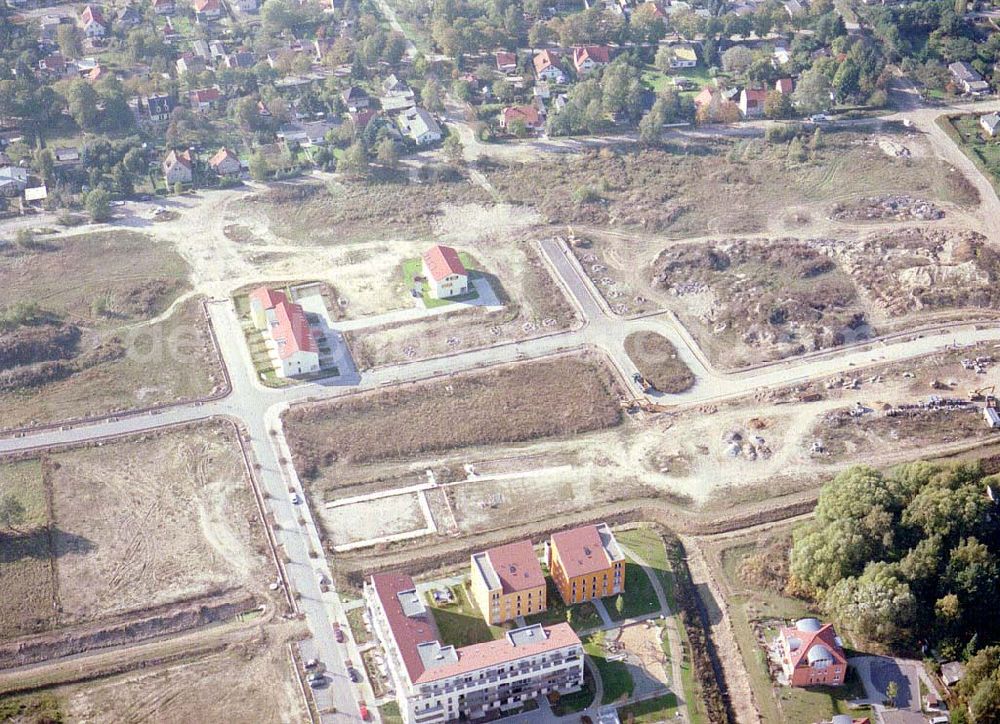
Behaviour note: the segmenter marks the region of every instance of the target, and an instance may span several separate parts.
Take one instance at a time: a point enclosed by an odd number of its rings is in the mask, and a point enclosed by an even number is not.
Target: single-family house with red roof
[[[847,661],[840,638],[836,634],[832,624],[823,624],[815,618],[802,618],[790,627],[784,627],[780,630],[778,642],[781,648],[783,673],[791,686],[802,687],[815,686],[841,686],[844,682],[847,669]]]
[[[223,145],[211,158],[208,163],[209,167],[217,174],[221,176],[231,176],[238,175],[241,170],[241,164],[238,155]]]
[[[565,84],[568,80],[566,74],[558,64],[556,55],[552,51],[546,50],[542,50],[534,56],[533,61],[534,72],[538,80],[550,82],[558,84]]]
[[[469,275],[457,252],[454,248],[436,244],[422,254],[422,274],[428,281],[430,297],[437,299],[445,299],[467,293],[469,289]]]
[[[767,92],[765,89],[754,89],[744,88],[740,94],[740,98],[738,103],[741,115],[745,118],[752,118],[762,116],[764,112],[764,108]]]
[[[197,89],[189,93],[189,100],[191,108],[196,112],[205,113],[221,105],[224,99],[220,90],[216,87]]]
[[[775,83],[775,91],[784,95],[788,95],[792,93],[794,89],[794,82],[792,78],[780,78]]]
[[[222,12],[220,0],[194,0],[192,7],[195,13],[197,20],[208,19],[212,19],[220,17]]]
[[[92,5],[87,5],[82,12],[80,16],[80,23],[86,38],[95,39],[103,38],[107,31],[107,24],[100,10],[96,7]]]
[[[498,51],[494,53],[496,68],[499,72],[506,74],[511,74],[516,72],[517,68],[517,57],[515,53],[507,51]]]
[[[610,63],[610,58],[611,52],[609,47],[597,45],[591,45],[587,46],[581,46],[573,48],[573,63],[578,75],[585,75],[596,68]]]
[[[165,158],[162,164],[162,168],[167,185],[172,185],[179,182],[183,184],[190,184],[193,179],[193,158],[190,150],[179,151],[171,150]]]
[[[506,131],[510,131],[516,122],[522,122],[525,128],[531,131],[536,131],[544,128],[544,119],[541,113],[535,105],[506,106],[501,112],[500,123],[500,127]]]

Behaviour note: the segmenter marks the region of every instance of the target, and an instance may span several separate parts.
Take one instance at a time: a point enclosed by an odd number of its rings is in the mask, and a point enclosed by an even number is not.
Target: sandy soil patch
[[[370,539],[424,529],[427,525],[420,502],[419,496],[415,493],[385,497],[333,507],[323,505],[319,510],[325,530],[329,531],[333,544],[339,546]]]

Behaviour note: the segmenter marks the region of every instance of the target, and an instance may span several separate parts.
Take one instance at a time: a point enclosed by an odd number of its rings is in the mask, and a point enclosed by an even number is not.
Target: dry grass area
[[[798,215],[796,209],[827,209],[832,202],[855,196],[905,192],[931,200],[970,206],[979,202],[974,189],[963,176],[933,158],[891,158],[864,136],[848,132],[829,133],[810,161],[789,160],[787,143],[768,143],[763,140],[701,139],[658,150],[629,147],[609,148],[539,164],[496,165],[486,173],[505,199],[537,208],[551,223],[565,223],[640,227],[677,236],[698,236],[706,234],[739,234],[765,231],[774,221]]]
[[[430,235],[435,220],[441,215],[441,204],[490,203],[491,199],[486,192],[460,175],[453,180],[437,180],[424,183],[407,182],[401,179],[390,183],[361,183],[324,185],[307,183],[277,187],[251,199],[267,216],[275,234],[298,243],[333,244],[379,239],[395,236],[410,238]]]
[[[295,407],[284,415],[284,424],[298,472],[307,479],[316,480],[335,475],[338,466],[401,459],[415,454],[449,450],[463,447],[526,441],[544,437],[575,434],[615,426],[622,420],[617,397],[622,393],[609,368],[600,360],[584,356],[565,356],[559,358],[529,362],[356,395],[340,400]]]
[[[290,724],[309,720],[285,644],[272,638],[274,630],[269,628],[266,636],[227,648],[219,652],[147,671],[142,670],[78,686],[65,687],[55,691],[68,721],[87,721],[150,722],[183,724],[200,721]]]
[[[41,241],[36,248],[26,249],[10,247],[0,254],[0,309],[19,303],[31,302],[84,327],[113,328],[125,322],[149,319],[164,311],[177,296],[188,288],[186,263],[169,245],[135,232],[115,230]],[[103,300],[103,309],[95,305],[95,300]]]
[[[0,564],[0,582],[20,588],[23,596],[0,596],[0,635],[4,638],[55,627],[98,621],[116,615],[235,589],[263,593],[271,575],[264,537],[235,435],[228,423],[214,422],[185,429],[52,453],[41,459],[0,465],[0,487],[15,486],[32,515],[21,531],[7,535]],[[47,495],[52,502],[49,510],[44,502]]]
[[[639,332],[629,335],[625,340],[624,345],[626,352],[641,374],[645,377],[661,392],[677,394],[690,389],[696,381],[693,373],[678,357],[676,349],[670,341],[661,335],[651,332]]]
[[[33,386],[0,390],[0,409],[4,410],[1,424],[7,428],[107,413],[206,396],[224,383],[221,365],[211,340],[207,319],[199,300],[191,299],[180,304],[168,318],[151,324],[95,334],[105,349],[113,349],[116,353],[105,357],[96,354],[94,363],[64,377]]]
[[[575,310],[540,258],[534,246],[527,243],[509,243],[498,249],[485,244],[473,246],[477,257],[482,253],[488,261],[481,267],[504,306],[503,310],[493,311],[456,304],[454,312],[418,320],[366,328],[350,334],[349,344],[358,367],[367,368],[427,358],[444,354],[530,338],[572,327],[578,320]]]

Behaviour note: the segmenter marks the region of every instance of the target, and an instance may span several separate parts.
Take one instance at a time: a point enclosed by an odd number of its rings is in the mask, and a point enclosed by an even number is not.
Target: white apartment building
[[[584,655],[580,639],[567,623],[550,626],[537,624],[508,631],[502,639],[458,648],[442,645],[433,617],[416,590],[411,577],[400,572],[373,575],[365,584],[365,601],[375,635],[383,648],[402,717],[406,724],[433,724],[457,720],[461,717],[474,720],[493,712],[515,709],[528,700],[555,691],[565,694],[579,690],[583,685]]]

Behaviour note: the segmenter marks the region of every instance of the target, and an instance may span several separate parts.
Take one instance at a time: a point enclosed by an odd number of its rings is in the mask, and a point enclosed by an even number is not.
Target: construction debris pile
[[[948,398],[932,395],[925,401],[916,403],[895,405],[884,411],[886,417],[912,416],[931,411],[975,411],[978,407],[975,403],[969,400],[960,398]]]
[[[865,197],[851,204],[837,203],[831,211],[831,219],[845,221],[919,220],[928,221],[944,218],[944,211],[932,203],[905,195],[896,194]]]
[[[726,454],[733,458],[741,458],[751,461],[755,461],[759,458],[765,460],[771,458],[772,452],[764,438],[759,435],[744,435],[741,431],[731,430],[724,434],[723,439]]]

